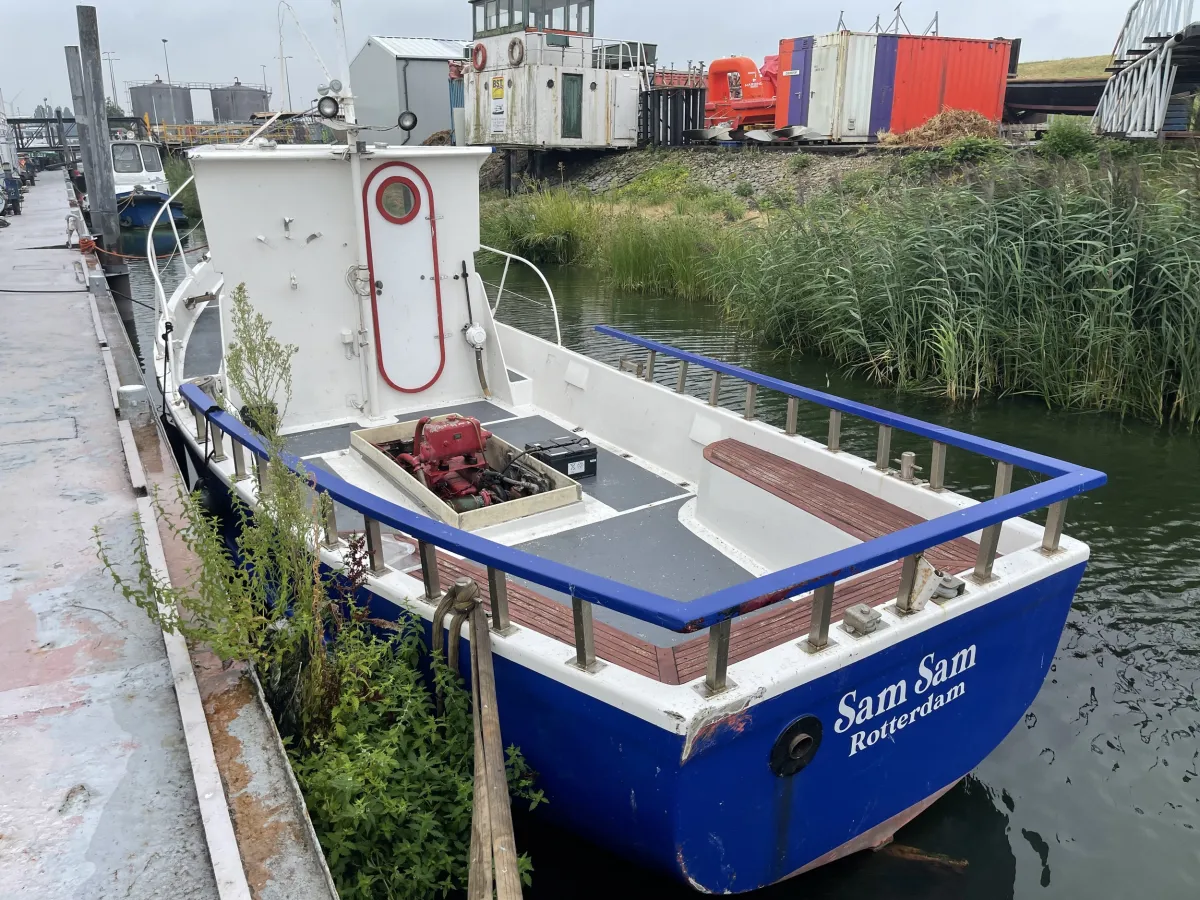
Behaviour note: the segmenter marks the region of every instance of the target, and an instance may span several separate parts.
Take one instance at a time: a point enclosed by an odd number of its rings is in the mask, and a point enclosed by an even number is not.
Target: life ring
[[[483,71],[487,64],[487,49],[483,43],[479,42],[474,47],[472,53],[472,62],[473,68],[477,71]]]
[[[510,42],[508,49],[508,55],[510,64],[514,67],[520,66],[523,62],[525,58],[525,44],[520,38],[514,37]]]

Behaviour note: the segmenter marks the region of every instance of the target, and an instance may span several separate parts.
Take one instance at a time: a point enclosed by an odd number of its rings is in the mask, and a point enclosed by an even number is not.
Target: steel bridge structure
[[[1108,69],[1112,74],[1096,109],[1093,124],[1098,133],[1133,138],[1157,138],[1164,135],[1173,95],[1195,92],[1200,84],[1200,24],[1192,21],[1194,0],[1138,0],[1130,9],[1115,46],[1112,63]]]

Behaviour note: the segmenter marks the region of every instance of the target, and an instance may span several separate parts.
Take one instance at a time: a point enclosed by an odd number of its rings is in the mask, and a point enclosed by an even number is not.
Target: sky
[[[174,82],[261,82],[264,74],[274,93],[280,86],[278,2],[268,0],[96,0],[102,50],[111,51],[120,105],[126,106],[124,82],[167,78],[161,38],[166,38],[171,77]],[[659,61],[680,65],[732,55],[748,55],[758,60],[777,51],[779,39],[835,31],[840,11],[851,30],[869,30],[878,15],[890,22],[895,0],[837,0],[829,4],[807,0],[595,0],[597,37],[659,43]],[[1022,37],[1022,60],[1098,55],[1111,52],[1131,0],[904,0],[901,11],[911,31],[922,32],[939,11],[942,35],[969,37]],[[63,46],[79,42],[74,2],[70,0],[0,0],[0,87],[8,112],[28,115],[46,97],[52,106],[71,106]],[[343,0],[351,59],[371,34],[469,39],[471,22],[467,0]],[[286,14],[283,34],[293,108],[305,108],[324,77],[296,23]],[[299,20],[335,77],[339,68],[329,0],[291,0]],[[193,94],[197,118],[211,113],[205,93]],[[271,103],[278,109],[278,92]]]

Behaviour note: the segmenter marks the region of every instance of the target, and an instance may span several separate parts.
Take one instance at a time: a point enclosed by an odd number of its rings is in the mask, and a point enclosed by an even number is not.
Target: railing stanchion
[[[248,477],[246,469],[245,452],[244,446],[235,438],[231,440],[231,448],[234,464],[234,471],[233,481],[236,482],[244,480]]]
[[[899,589],[896,604],[897,613],[905,614],[913,612],[912,606],[913,594],[921,553],[903,558]]]
[[[1004,522],[999,522],[985,528],[982,533],[973,578],[978,582],[986,582],[992,579],[992,570],[997,554],[999,540]],[[995,497],[999,498],[1010,493],[1013,470],[1012,463],[997,461]]]
[[[818,588],[814,593],[812,603],[810,632],[806,643],[808,648],[813,651],[823,650],[829,643],[829,630],[832,614],[834,590],[833,583]]]
[[[268,460],[259,456],[254,453],[254,464],[256,481],[260,496],[265,495],[268,489]]]
[[[1052,554],[1059,550],[1062,533],[1064,525],[1067,500],[1062,500],[1050,505],[1048,510],[1046,524],[1042,544],[1043,553]]]
[[[752,420],[756,417],[755,413],[757,389],[757,385],[753,383],[747,383],[744,417],[747,420]]]
[[[657,351],[650,349],[646,366],[646,375],[645,377],[647,382],[653,382],[656,361]]]
[[[687,376],[689,365],[688,360],[682,360],[676,387],[676,392],[681,394],[685,392]]]
[[[507,581],[507,575],[504,571],[490,566],[488,570],[489,592],[491,601],[492,623],[492,630],[500,634],[507,633],[511,627],[509,616]]]
[[[727,687],[727,672],[732,619],[725,619],[709,628],[705,689],[710,695],[724,691]]]
[[[584,671],[589,671],[595,666],[596,662],[592,604],[577,597],[573,597],[572,602],[576,655],[573,664]]]
[[[336,504],[332,497],[326,493],[321,496],[321,501],[324,505],[323,527],[325,536],[324,545],[327,549],[337,548],[340,544],[340,540],[336,517]]]
[[[718,371],[713,371],[710,389],[709,400],[709,405],[714,407],[718,405],[721,380],[721,373]]]
[[[196,435],[199,442],[204,442],[207,426],[207,420],[201,410],[197,407],[192,407]]]
[[[210,432],[212,443],[212,447],[211,458],[213,462],[223,462],[228,458],[224,451],[224,433],[220,427],[215,423],[210,423]]]
[[[885,472],[889,471],[890,465],[889,457],[892,434],[892,427],[887,425],[880,425],[878,429],[878,440],[877,445],[876,468],[880,471]]]
[[[840,445],[842,421],[842,413],[838,410],[830,410],[829,423],[827,442],[827,450],[834,453],[840,452]]]
[[[369,570],[372,575],[382,575],[387,571],[384,556],[380,523],[369,516],[364,516]]]
[[[798,406],[799,400],[795,397],[788,397],[785,430],[786,435],[792,436],[797,433],[798,413]]]
[[[935,440],[932,444],[932,451],[929,482],[928,486],[930,490],[940,492],[944,490],[944,481],[947,445]]]
[[[440,577],[437,565],[436,545],[419,540],[418,545],[421,564],[422,576],[426,592],[426,598],[433,603],[441,596]]]

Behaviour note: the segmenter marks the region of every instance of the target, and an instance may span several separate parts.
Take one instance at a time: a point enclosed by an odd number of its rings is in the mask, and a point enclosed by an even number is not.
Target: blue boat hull
[[[521,747],[548,801],[537,813],[602,846],[712,893],[740,893],[761,888],[853,852],[880,844],[982,762],[1024,717],[1048,673],[1084,566],[1083,562],[942,623],[828,675],[742,709],[726,709],[687,736],[661,727],[498,655],[494,659],[503,741]],[[772,750],[790,725],[809,716],[821,722],[821,737],[810,763],[796,774],[781,777],[771,768]],[[366,600],[374,616],[395,619],[408,614],[387,599],[368,593]],[[204,479],[219,503],[229,503],[228,488],[218,477]],[[871,698],[870,718],[860,721],[864,698]],[[207,471],[188,442],[198,472]]]
[[[150,193],[132,194],[118,195],[117,202],[119,223],[122,228],[131,229],[148,229],[167,197]],[[189,221],[179,201],[172,201],[171,206],[171,214],[177,227],[186,227]],[[164,215],[160,220],[160,227],[168,224]]]

